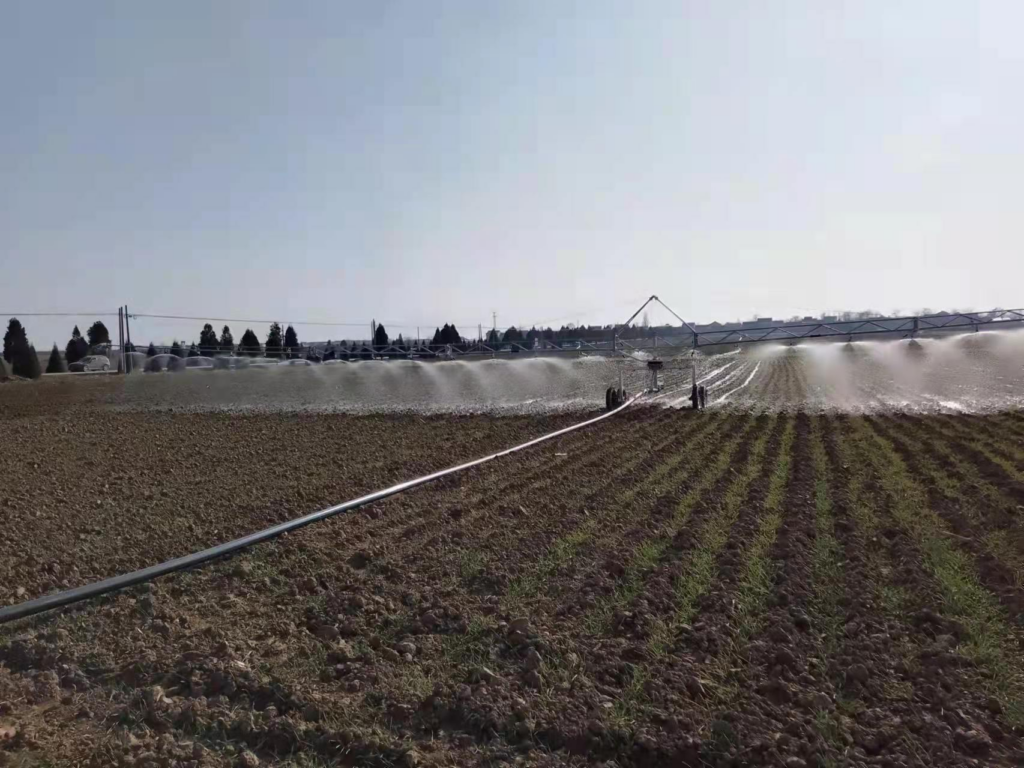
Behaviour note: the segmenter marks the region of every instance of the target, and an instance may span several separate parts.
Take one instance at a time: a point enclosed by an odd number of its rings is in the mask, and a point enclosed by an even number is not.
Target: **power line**
[[[80,316],[99,317],[116,317],[119,315],[115,312],[0,312],[0,316],[13,317],[76,317]]]
[[[354,323],[340,322],[308,321],[265,319],[224,318],[196,316],[184,316],[143,313],[131,313],[131,318],[144,318],[212,322],[247,323],[264,323],[269,324],[273,323],[297,325],[320,326],[329,326],[365,327],[365,322]],[[398,327],[407,327],[400,323],[386,322],[385,325],[394,325]]]
[[[198,316],[186,316],[145,313],[130,313],[131,318],[174,320],[205,322],[217,322],[245,324],[267,324],[276,323],[284,325],[333,327],[351,327],[362,328],[366,327],[366,322],[340,322],[318,321],[267,319],[225,318]],[[439,328],[436,323],[406,323],[390,320],[385,320],[378,323],[393,328],[406,328],[411,329],[432,324]],[[469,326],[480,323],[465,321],[450,321],[446,324],[458,326]]]

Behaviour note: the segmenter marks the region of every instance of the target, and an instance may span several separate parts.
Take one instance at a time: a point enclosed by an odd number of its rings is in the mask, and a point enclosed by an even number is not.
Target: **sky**
[[[248,320],[262,338],[266,319],[339,324],[298,327],[300,338],[365,338],[372,318],[408,336],[453,320],[465,335],[496,325],[622,322],[651,293],[693,322],[814,314],[840,309],[901,310],[1024,306],[1024,98],[1024,3],[957,0],[746,2],[560,0],[391,2],[125,1],[6,0],[0,14],[0,316],[20,315],[35,345],[64,344],[72,327],[126,303],[133,313]],[[131,330],[135,343],[197,337],[201,321],[136,318]],[[64,317],[28,316],[46,312],[86,314]],[[246,323],[231,322],[237,340]]]

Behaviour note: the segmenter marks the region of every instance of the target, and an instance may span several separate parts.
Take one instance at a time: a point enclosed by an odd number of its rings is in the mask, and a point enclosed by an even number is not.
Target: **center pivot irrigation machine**
[[[652,294],[624,323],[616,327],[612,347],[615,352],[626,358],[642,364],[643,378],[642,394],[657,393],[669,388],[678,389],[684,385],[685,373],[689,369],[692,391],[697,391],[697,367],[696,352],[698,345],[698,332],[656,296]],[[657,336],[654,337],[654,346],[647,348],[640,345],[631,344],[620,338],[621,333],[651,302],[656,302],[674,317],[692,334],[693,344],[689,350],[680,345],[663,343],[661,350],[668,352],[670,365],[666,368],[666,362],[658,353]],[[624,385],[624,371],[620,366],[618,385],[606,388],[606,410],[612,411],[631,399]],[[679,359],[687,355],[690,360]],[[658,376],[664,371],[664,379]]]
[[[639,388],[644,394],[684,389],[689,379],[693,407],[698,408],[698,350],[702,348],[730,348],[736,345],[768,342],[791,345],[813,340],[852,342],[856,339],[877,337],[915,341],[919,336],[972,332],[1001,328],[1024,328],[1024,309],[996,309],[988,311],[943,313],[887,318],[880,317],[857,320],[834,319],[768,324],[738,323],[731,327],[717,325],[699,331],[653,294],[623,324],[616,326],[610,352],[643,365],[643,383]],[[622,333],[648,305],[655,301],[681,323],[679,333],[669,338],[654,335],[650,338],[630,341],[621,338]],[[606,409],[611,410],[630,400],[620,367],[618,383],[606,389]]]

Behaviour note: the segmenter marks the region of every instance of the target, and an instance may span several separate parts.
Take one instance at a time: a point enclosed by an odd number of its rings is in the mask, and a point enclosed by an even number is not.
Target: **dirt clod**
[[[963,730],[958,729],[954,734],[954,741],[962,750],[976,757],[983,757],[988,756],[992,748],[992,743],[989,737],[983,732],[975,729]]]
[[[320,639],[326,642],[331,642],[339,640],[342,634],[336,626],[324,624],[316,628],[316,636]]]
[[[847,669],[846,674],[847,679],[863,685],[868,681],[870,674],[866,666],[863,664],[858,663],[852,665]]]

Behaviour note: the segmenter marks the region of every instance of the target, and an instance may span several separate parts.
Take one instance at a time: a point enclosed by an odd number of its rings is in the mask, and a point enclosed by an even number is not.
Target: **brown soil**
[[[1017,765],[1022,759],[1020,584],[1012,580],[1017,525],[1003,500],[1019,500],[1020,484],[929,417],[758,415],[637,408],[585,430],[257,547],[239,556],[75,607],[0,627],[0,765],[235,766],[585,764],[664,766]],[[173,557],[582,420],[580,415],[424,417],[111,411],[57,398],[7,409],[0,452],[0,602],[10,604]],[[947,599],[913,530],[899,524],[893,501],[854,436],[858,428],[891,443],[997,610],[995,620],[1015,643],[1002,665],[966,652],[970,630]],[[744,582],[787,427],[794,431],[777,528],[764,550],[768,593],[747,592]],[[826,450],[830,522],[822,528],[811,445],[817,434]],[[710,581],[693,595],[694,613],[685,624],[671,622],[699,560],[710,568]],[[929,486],[927,468],[942,467],[963,490],[953,499]],[[995,438],[1018,427],[1012,418],[974,417],[969,424]],[[834,536],[831,581],[821,576],[821,535]],[[946,439],[967,463],[948,467],[934,446]],[[805,386],[798,376],[783,368],[772,374],[778,388]],[[726,518],[724,537],[710,545],[707,530]],[[982,548],[986,536],[1007,537],[1006,550]],[[671,626],[661,651],[651,638]],[[994,695],[999,674],[1012,679]]]

